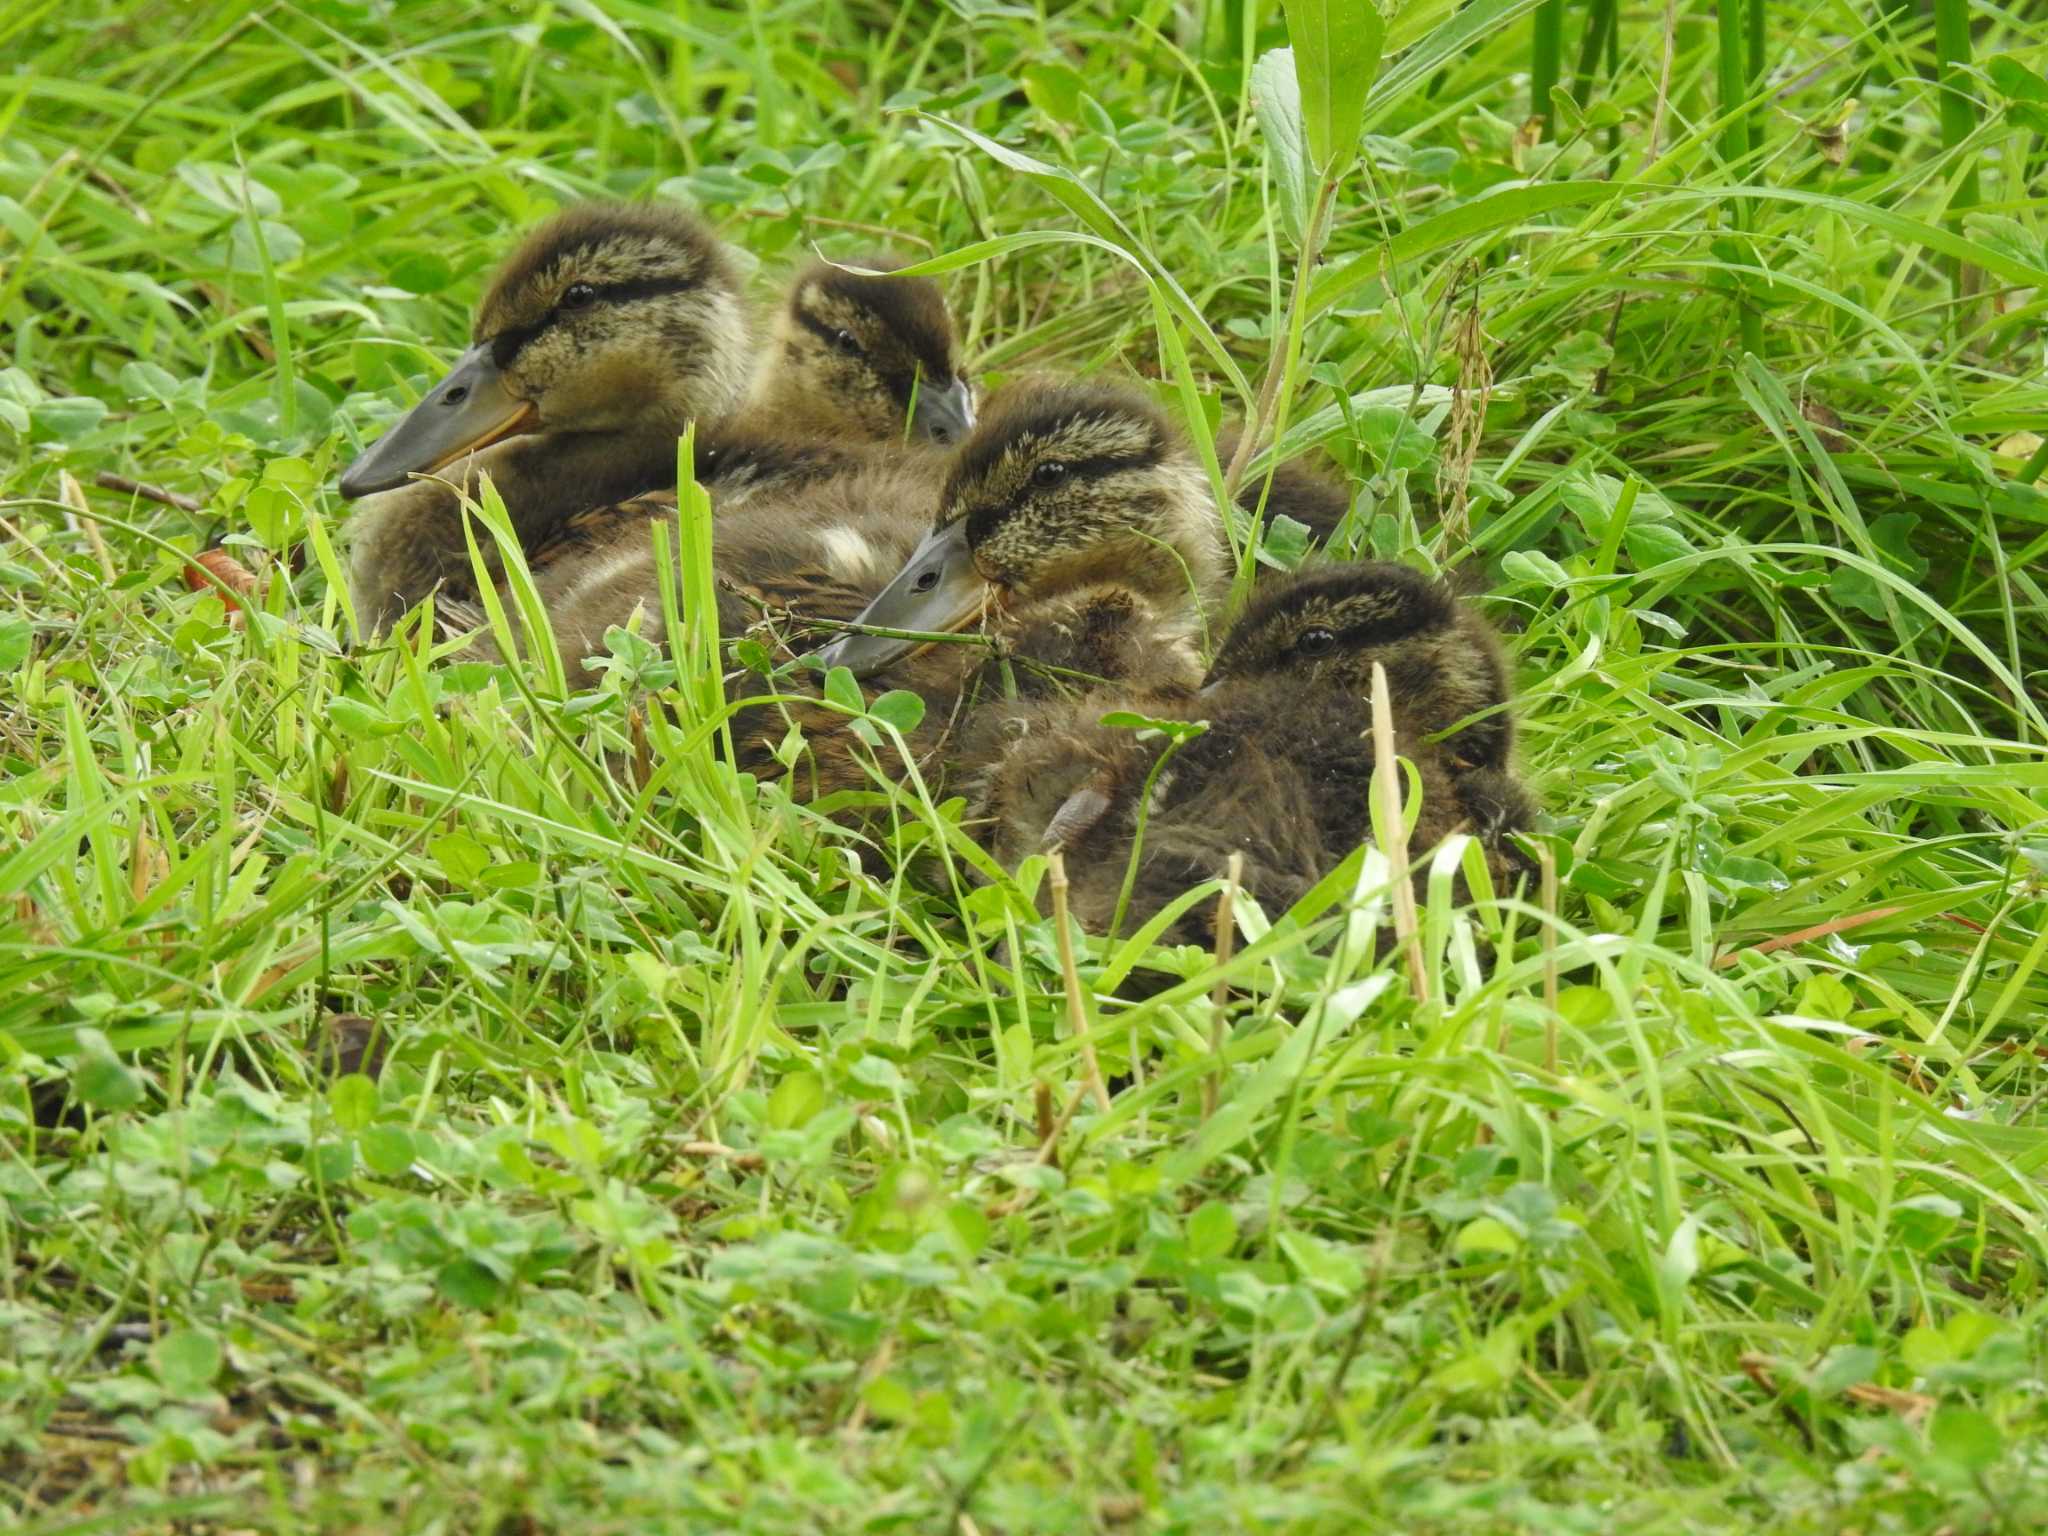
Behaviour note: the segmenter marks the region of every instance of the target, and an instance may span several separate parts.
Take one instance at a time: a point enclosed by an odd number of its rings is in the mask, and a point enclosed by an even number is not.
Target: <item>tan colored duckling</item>
[[[694,215],[661,206],[599,203],[570,208],[535,230],[504,264],[477,310],[473,344],[446,376],[343,473],[339,488],[346,498],[370,497],[352,518],[351,588],[360,620],[372,631],[383,629],[444,583],[466,592],[471,577],[458,490],[474,494],[481,474],[490,474],[523,544],[536,545],[570,512],[672,482],[675,437],[692,420],[727,416],[744,398],[754,361],[741,283],[727,250]]]
[[[1002,686],[1002,661],[1019,693],[1031,697],[1137,675],[1195,681],[1202,605],[1219,595],[1227,579],[1217,516],[1203,475],[1186,441],[1144,395],[1109,384],[1040,382],[1015,386],[996,399],[951,464],[938,501],[937,522],[895,578],[858,614],[857,623],[874,629],[975,634],[977,643],[940,644],[876,633],[849,632],[825,648],[821,661],[850,668],[872,692],[906,688],[924,698],[927,715],[912,747],[933,762],[978,694]],[[863,752],[840,718],[819,707],[798,712],[811,740],[810,789],[821,794],[867,783]],[[781,739],[783,723],[752,722],[758,743]]]
[[[1221,874],[1232,852],[1244,855],[1244,886],[1270,914],[1286,909],[1370,834],[1369,799],[1374,763],[1368,698],[1372,662],[1386,666],[1400,750],[1419,771],[1423,802],[1410,847],[1419,854],[1458,830],[1476,835],[1503,881],[1526,867],[1508,834],[1531,824],[1534,803],[1511,771],[1513,733],[1500,648],[1489,627],[1435,583],[1401,565],[1363,564],[1331,567],[1265,585],[1226,639],[1199,695],[1102,690],[1076,701],[1025,703],[988,712],[963,756],[974,814],[985,819],[991,849],[1007,863],[1056,845],[1066,852],[1073,910],[1088,928],[1103,932],[1112,920],[1136,832],[1139,801],[1166,742],[1098,724],[1109,709],[1207,722],[1207,730],[1174,753],[1153,782],[1128,920],[1135,927],[1190,887]],[[1181,942],[1211,943],[1214,905],[1204,903],[1181,920],[1173,933]]]
[[[999,397],[950,465],[932,531],[857,621],[873,628],[943,633],[998,623],[1006,612],[1072,598],[1096,585],[1141,597],[1166,611],[1189,611],[1220,596],[1227,579],[1220,525],[1205,478],[1185,439],[1147,398],[1133,389],[1098,382],[1036,383],[1015,386]],[[850,632],[826,648],[822,659],[868,679],[921,648],[919,640]]]
[[[480,474],[489,473],[529,554],[549,542],[572,516],[674,485],[676,438],[689,422],[729,421],[736,433],[773,449],[700,466],[707,484],[749,465],[757,482],[801,465],[805,479],[845,469],[863,440],[899,442],[908,423],[920,441],[950,440],[972,422],[972,389],[956,357],[942,295],[928,279],[861,277],[819,265],[798,278],[774,325],[772,351],[760,357],[731,254],[694,215],[661,206],[600,203],[570,208],[533,232],[506,262],[478,308],[474,344],[445,379],[343,473],[343,496],[371,497],[353,518],[351,585],[359,615],[372,631],[383,629],[438,586],[460,596],[471,585],[458,488],[474,493]],[[789,441],[792,430],[812,434],[815,443]]]

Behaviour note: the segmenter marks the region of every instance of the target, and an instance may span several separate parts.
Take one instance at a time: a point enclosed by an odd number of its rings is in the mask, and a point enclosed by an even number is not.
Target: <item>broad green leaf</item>
[[[1454,1250],[1460,1258],[1487,1255],[1514,1256],[1522,1247],[1521,1239],[1501,1221],[1492,1217],[1479,1217],[1467,1223],[1460,1230],[1454,1242]]]
[[[1278,1245],[1305,1281],[1322,1291],[1339,1296],[1349,1296],[1362,1286],[1364,1275],[1363,1266],[1355,1255],[1334,1247],[1304,1230],[1295,1229],[1281,1233]]]
[[[410,1168],[415,1158],[415,1150],[411,1133],[403,1126],[369,1125],[358,1134],[358,1147],[365,1166],[378,1175],[388,1178],[403,1174]]]
[[[1958,1468],[1972,1474],[1981,1474],[2000,1461],[2004,1447],[2003,1437],[1996,1423],[1979,1410],[1960,1406],[1944,1406],[1936,1411],[1929,1425],[1929,1441],[1936,1454]]]
[[[1026,99],[1042,113],[1057,122],[1070,124],[1079,120],[1081,98],[1086,85],[1083,76],[1063,63],[1035,63],[1027,66],[1020,72]]]
[[[212,1335],[193,1329],[179,1329],[167,1333],[154,1344],[151,1355],[159,1380],[168,1392],[179,1397],[195,1397],[207,1392],[223,1365],[223,1352],[220,1344]]]
[[[106,1035],[97,1029],[81,1028],[75,1033],[81,1056],[73,1071],[73,1090],[81,1102],[97,1110],[118,1111],[131,1108],[141,1101],[144,1092],[141,1080],[113,1050]]]
[[[1503,573],[1515,579],[1557,588],[1565,587],[1571,581],[1568,573],[1550,556],[1538,550],[1510,551],[1502,560]]]
[[[844,708],[857,712],[865,709],[865,700],[858,683],[850,669],[842,666],[834,666],[828,670],[824,683],[823,693],[827,700]]]
[[[2048,80],[2010,54],[1999,54],[1986,61],[1985,69],[1993,85],[2006,100],[2006,116],[2012,124],[2048,135]]]
[[[378,1091],[375,1082],[362,1072],[347,1073],[335,1081],[328,1091],[329,1106],[337,1124],[344,1130],[355,1132],[367,1127],[375,1114],[378,1102]]]
[[[1682,1220],[1658,1262],[1658,1273],[1674,1303],[1680,1298],[1699,1269],[1699,1224],[1697,1216],[1688,1216]]]
[[[489,850],[473,836],[459,832],[435,837],[429,841],[429,851],[451,884],[463,888],[474,888],[492,864],[492,856]]]
[[[492,1270],[472,1257],[452,1261],[442,1267],[437,1276],[437,1282],[444,1295],[459,1305],[481,1310],[496,1306],[505,1296],[505,1285]]]
[[[1316,176],[1342,177],[1355,159],[1362,129],[1366,98],[1381,60],[1387,24],[1374,0],[1286,0],[1285,11],[1300,99],[1300,108],[1309,162]]]
[[[1954,1230],[1964,1213],[1961,1203],[1945,1196],[1929,1194],[1912,1197],[1899,1202],[1892,1210],[1893,1224],[1906,1245],[1915,1252],[1926,1253],[1935,1248]]]
[[[1303,239],[1310,210],[1313,177],[1309,167],[1303,127],[1301,98],[1291,49],[1268,50],[1255,64],[1250,77],[1256,115],[1268,149],[1277,203],[1289,238],[1299,247]]]
[[[1195,1209],[1187,1221],[1187,1246],[1190,1255],[1199,1260],[1222,1258],[1235,1247],[1238,1237],[1238,1224],[1229,1206],[1221,1201],[1210,1200]]]
[[[767,1107],[768,1124],[779,1129],[791,1129],[805,1124],[823,1108],[826,1102],[826,1091],[822,1080],[814,1073],[799,1071],[785,1075],[769,1096]]]
[[[896,689],[884,693],[867,706],[867,712],[871,717],[893,727],[900,733],[906,733],[915,729],[925,715],[925,701],[921,696],[908,690]]]
[[[387,281],[393,286],[415,295],[435,294],[445,289],[455,280],[453,268],[445,257],[435,252],[414,252],[402,256],[386,270]]]
[[[85,436],[101,424],[108,412],[107,404],[94,396],[48,398],[34,407],[31,414],[33,434],[36,438],[69,442]]]
[[[34,627],[30,620],[11,618],[0,619],[0,672],[11,672],[26,660],[32,648]]]

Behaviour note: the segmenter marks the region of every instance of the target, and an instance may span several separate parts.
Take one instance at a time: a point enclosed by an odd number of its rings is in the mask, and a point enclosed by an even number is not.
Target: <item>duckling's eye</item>
[[[849,330],[842,328],[834,331],[832,337],[832,343],[841,352],[850,356],[859,356],[862,350],[859,341]]]
[[[919,574],[913,585],[913,590],[919,593],[929,592],[937,586],[940,575],[936,569],[929,569]]]
[[[1336,640],[1335,632],[1325,627],[1312,627],[1302,632],[1295,644],[1295,653],[1305,656],[1319,656],[1325,654],[1334,647]]]
[[[579,282],[572,284],[564,291],[560,300],[560,307],[566,309],[580,309],[586,307],[595,300],[596,292],[594,286],[588,283]]]
[[[1057,484],[1064,480],[1069,472],[1069,465],[1060,461],[1045,461],[1036,465],[1032,472],[1031,479],[1034,484],[1044,486]]]

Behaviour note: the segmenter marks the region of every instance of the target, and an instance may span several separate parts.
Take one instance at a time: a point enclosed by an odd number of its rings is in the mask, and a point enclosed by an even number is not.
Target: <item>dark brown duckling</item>
[[[1283,514],[1306,527],[1313,542],[1326,544],[1351,507],[1350,488],[1331,470],[1317,466],[1301,457],[1277,465],[1268,472],[1247,474],[1237,493],[1238,506],[1248,515],[1258,511],[1263,499],[1266,526]],[[1235,454],[1243,428],[1233,426],[1222,429],[1216,436],[1216,450],[1220,462],[1227,466]]]
[[[1477,836],[1502,882],[1522,871],[1524,861],[1507,834],[1531,824],[1534,802],[1514,776],[1505,669],[1492,631],[1442,587],[1404,566],[1366,563],[1333,567],[1266,584],[1226,639],[1199,695],[1101,690],[1076,701],[1024,703],[988,711],[962,755],[971,803],[993,851],[1006,863],[1057,845],[1067,854],[1073,911],[1093,931],[1108,928],[1124,880],[1146,782],[1167,743],[1097,723],[1108,709],[1207,722],[1207,729],[1165,761],[1153,783],[1128,922],[1135,927],[1193,885],[1221,874],[1232,852],[1245,856],[1244,887],[1272,914],[1289,907],[1370,833],[1369,798],[1374,765],[1368,686],[1374,660],[1386,667],[1400,752],[1417,768],[1423,801],[1410,848],[1419,853],[1459,830]],[[1189,911],[1172,932],[1181,942],[1212,942],[1213,904]]]

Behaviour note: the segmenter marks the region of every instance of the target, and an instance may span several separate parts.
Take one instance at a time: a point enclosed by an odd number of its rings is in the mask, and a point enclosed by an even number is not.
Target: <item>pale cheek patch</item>
[[[825,561],[835,574],[850,581],[870,581],[883,574],[878,570],[875,551],[863,534],[851,527],[838,526],[822,530],[818,536]]]

